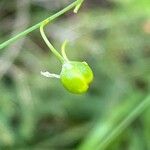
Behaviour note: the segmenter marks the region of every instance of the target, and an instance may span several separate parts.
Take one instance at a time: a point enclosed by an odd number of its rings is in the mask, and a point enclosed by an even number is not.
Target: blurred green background
[[[118,125],[148,94],[150,90],[150,0],[86,0],[77,16],[70,11],[46,27],[46,33],[52,43],[59,49],[62,42],[66,39],[70,40],[67,50],[67,54],[71,60],[86,61],[93,69],[95,78],[88,92],[82,95],[77,95],[71,94],[63,88],[59,80],[45,78],[40,75],[40,71],[47,71],[59,73],[61,69],[61,64],[49,50],[43,41],[38,30],[19,40],[0,51],[0,149],[30,150],[98,150],[103,141]],[[35,24],[60,10],[73,1],[67,0],[0,0],[0,43],[1,43],[18,33]],[[118,136],[113,139],[110,143],[106,143],[106,150],[150,150],[150,109],[147,109],[127,128]]]

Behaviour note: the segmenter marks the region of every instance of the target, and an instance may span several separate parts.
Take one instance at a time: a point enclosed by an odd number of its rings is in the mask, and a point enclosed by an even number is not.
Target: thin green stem
[[[108,136],[109,137],[107,137],[100,143],[96,149],[97,150],[102,150],[106,149],[107,146],[118,136],[122,133],[122,131],[130,125],[144,110],[150,106],[150,95],[148,95],[133,111],[115,128]]]
[[[3,49],[4,48],[13,42],[22,37],[39,28],[40,28],[40,27],[43,23],[43,21],[39,22],[41,23],[38,23],[35,25],[20,33],[10,39],[6,41],[1,44],[0,45],[0,49]],[[73,3],[69,5],[65,8],[53,15],[44,20],[45,21],[46,20],[51,21],[62,15],[66,12],[77,6],[78,2],[79,1],[77,1],[73,2]]]
[[[62,45],[61,50],[61,52],[63,57],[66,61],[70,61],[69,60],[67,56],[65,51],[66,47],[66,46],[68,42],[69,41],[65,40]]]
[[[44,22],[40,27],[40,32],[43,39],[47,45],[57,58],[63,63],[65,60],[64,59],[57,51],[49,41],[46,36],[44,32],[44,28],[45,24]]]
[[[84,0],[77,0],[78,4],[76,6],[74,10],[74,13],[77,13],[81,6]]]

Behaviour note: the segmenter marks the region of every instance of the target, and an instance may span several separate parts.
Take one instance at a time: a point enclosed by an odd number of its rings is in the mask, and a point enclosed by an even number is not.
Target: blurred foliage
[[[58,80],[44,78],[40,75],[40,71],[48,70],[51,72],[60,72],[61,66],[45,45],[40,36],[39,31],[32,32],[25,40],[20,49],[19,53],[7,71],[2,77],[0,83],[0,149],[39,149],[62,150],[70,150],[74,149],[81,150],[95,150],[101,139],[102,139],[124,119],[148,94],[150,90],[150,5],[149,0],[106,0],[87,0],[77,16],[71,12],[65,15],[47,27],[47,34],[56,47],[60,47],[63,40],[69,39],[70,43],[67,49],[68,56],[73,60],[87,61],[94,71],[95,78],[93,83],[88,92],[83,95],[74,95],[67,92],[62,86]],[[150,110],[148,109],[137,119],[106,148],[109,150],[150,150]],[[36,23],[64,7],[70,1],[40,0],[29,1],[30,5],[29,19],[30,25]],[[10,1],[8,0],[0,0],[0,43],[9,38],[13,29],[12,27],[15,21],[15,15],[17,11],[17,0]],[[1,68],[6,56],[9,56],[8,47],[0,52]],[[18,24],[18,29],[22,26]],[[19,6],[24,8],[24,5]]]

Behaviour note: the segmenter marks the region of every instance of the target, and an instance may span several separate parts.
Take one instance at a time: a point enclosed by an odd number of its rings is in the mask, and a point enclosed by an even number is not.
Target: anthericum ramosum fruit
[[[85,93],[88,89],[89,88],[89,84],[92,82],[93,78],[93,73],[91,69],[87,63],[85,62],[69,61],[67,62],[66,62],[62,65],[62,69],[60,75],[60,79],[63,85],[66,89],[72,93],[79,94]]]

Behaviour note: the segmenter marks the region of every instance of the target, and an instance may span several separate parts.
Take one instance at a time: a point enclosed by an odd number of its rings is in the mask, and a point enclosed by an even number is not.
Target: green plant
[[[59,60],[61,61],[62,65],[62,70],[60,74],[61,75],[52,74],[47,71],[46,72],[42,72],[40,73],[46,77],[53,77],[60,78],[61,81],[65,88],[69,91],[73,93],[80,94],[86,92],[88,88],[90,83],[92,82],[93,78],[93,73],[91,69],[86,62],[84,62],[70,61],[67,57],[65,52],[65,48],[67,43],[67,41],[64,41],[63,45],[62,43],[61,53],[62,51],[62,57],[48,40],[44,32],[43,27],[49,22],[47,21],[41,25],[40,30],[42,36],[44,40],[47,45]]]
[[[20,33],[6,41],[1,44],[0,45],[0,49],[3,49],[4,48],[13,42],[22,37],[39,28],[40,28],[41,25],[43,25],[43,23],[48,22],[50,22],[54,20],[65,13],[66,12],[70,10],[75,7],[74,12],[75,13],[77,13],[80,7],[84,0],[76,0],[76,1],[69,5],[65,8],[53,15],[47,18],[43,21],[42,21],[31,27]]]
[[[71,48],[70,55],[68,51],[69,58],[86,58],[93,67],[95,74],[93,85],[89,93],[78,96],[70,94],[64,91],[55,80],[49,81],[37,74],[37,69],[47,67],[57,73],[59,64],[53,65],[55,60],[55,56],[49,56],[42,48],[43,40],[40,40],[38,32],[24,41],[25,43],[20,52],[15,59],[7,74],[1,79],[0,84],[0,149],[46,149],[61,150],[65,149],[84,150],[118,150],[122,149],[131,150],[150,150],[150,123],[149,114],[150,98],[149,93],[150,89],[149,52],[150,49],[149,44],[149,22],[150,10],[146,0],[136,0],[128,1],[112,0],[113,7],[104,8],[100,1],[87,1],[87,6],[93,5],[84,10],[79,17],[75,18],[71,16],[63,17],[51,26],[56,30],[49,33],[54,42],[58,46],[64,34],[68,33],[71,37],[72,42],[75,43]],[[1,18],[0,33],[0,41],[4,40],[6,35],[14,28],[7,24],[18,18],[14,16],[18,10],[15,8],[16,2],[28,1],[30,0],[22,0],[10,1],[0,0],[0,16],[6,15],[4,14],[13,10],[12,15],[5,18]],[[33,1],[28,7],[32,6],[30,13],[32,22],[38,21],[40,17],[47,15],[47,11],[43,10],[39,5],[39,1]],[[54,0],[50,1],[42,2],[42,6],[50,6],[54,8],[51,12],[56,10],[53,1],[61,5],[64,0],[60,1]],[[3,62],[3,52],[1,50],[0,59],[0,69],[9,59]],[[10,46],[4,53],[9,55],[9,51],[14,52],[14,46]],[[63,57],[67,58],[64,53],[67,42],[64,42],[62,49]],[[6,5],[5,9],[1,9],[3,1]],[[55,75],[51,77],[60,78],[60,75]],[[74,24],[69,25],[74,18]],[[26,10],[27,15],[30,11]]]
[[[53,77],[60,78],[61,81],[65,88],[69,91],[73,93],[80,94],[86,92],[89,86],[93,79],[93,73],[91,69],[86,62],[81,62],[69,61],[69,60],[66,55],[65,50],[66,45],[67,41],[65,41],[62,45],[62,57],[49,41],[44,32],[44,26],[50,22],[74,7],[75,7],[74,12],[75,13],[77,13],[82,4],[84,0],[76,0],[75,2],[70,5],[54,15],[48,18],[34,26],[21,33],[16,36],[5,42],[0,45],[0,49],[4,48],[6,46],[12,42],[25,35],[31,32],[35,29],[40,27],[40,32],[43,39],[47,45],[57,58],[61,61],[62,65],[62,70],[60,76],[55,74],[52,74],[46,71],[47,72],[41,72],[41,74],[47,77]]]

